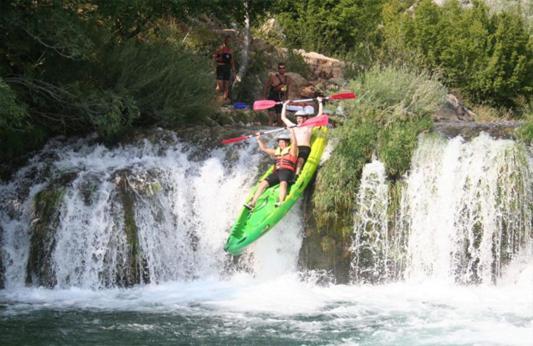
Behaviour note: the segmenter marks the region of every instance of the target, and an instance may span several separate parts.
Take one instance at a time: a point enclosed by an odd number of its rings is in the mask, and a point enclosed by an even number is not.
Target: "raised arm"
[[[295,132],[294,126],[289,129],[290,133],[291,143],[290,151],[290,154],[295,157],[299,156],[298,155],[298,149]]]
[[[317,100],[319,104],[319,109],[317,115],[317,116],[321,116],[323,113],[323,98],[321,97],[317,97]]]
[[[286,116],[287,108],[289,101],[285,101],[283,104],[283,106],[281,114],[281,118],[283,122],[289,128],[296,125],[290,121]]]
[[[258,135],[257,133],[256,138],[259,145],[259,149],[264,152],[271,156],[274,156],[275,154],[275,150],[268,147],[260,137],[259,133]]]

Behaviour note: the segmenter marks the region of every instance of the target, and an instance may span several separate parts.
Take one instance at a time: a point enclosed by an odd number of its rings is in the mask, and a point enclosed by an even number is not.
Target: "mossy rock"
[[[60,206],[65,191],[64,187],[51,186],[39,192],[34,199],[34,210],[31,229],[30,250],[27,268],[26,284],[31,285],[36,285],[48,287],[53,287],[56,283],[55,274],[52,267],[51,258],[55,245],[55,232],[59,224],[60,214]]]

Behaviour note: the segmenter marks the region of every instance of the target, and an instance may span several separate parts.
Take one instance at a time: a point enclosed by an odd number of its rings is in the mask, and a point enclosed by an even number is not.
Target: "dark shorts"
[[[269,93],[268,99],[280,102],[278,101],[284,101],[285,99],[285,94],[281,92],[279,92],[273,89],[271,89]],[[271,111],[277,114],[281,114],[282,108],[282,104],[278,104],[272,108],[271,107]]]
[[[268,183],[270,187],[279,184],[281,180],[282,181],[291,182],[294,178],[294,172],[290,170],[286,169],[279,169],[281,170],[277,170],[272,173],[265,179]]]
[[[303,158],[305,162],[309,156],[311,149],[309,146],[298,146],[298,158]]]
[[[216,70],[216,79],[218,80],[229,81],[231,77],[231,66],[226,64],[222,65],[217,65]]]

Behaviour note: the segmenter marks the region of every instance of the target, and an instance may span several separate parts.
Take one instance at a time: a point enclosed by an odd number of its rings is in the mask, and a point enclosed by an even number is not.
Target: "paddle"
[[[283,103],[283,101],[265,100],[259,100],[254,102],[253,107],[254,111],[268,109]],[[351,92],[344,92],[340,93],[334,94],[324,98],[324,100],[338,100],[351,99],[355,99],[356,97],[355,93]],[[309,102],[314,100],[317,98],[310,98],[308,99],[301,99],[289,100],[292,102]]]
[[[325,115],[314,117],[309,119],[300,125],[300,127],[305,126],[326,126],[328,123],[328,117],[329,116]],[[223,140],[221,144],[228,144],[243,141],[256,136],[257,135],[246,135],[238,137]],[[259,135],[263,135],[265,134],[272,133],[284,130],[286,128],[280,128],[276,129],[266,131],[260,132],[259,131]],[[290,127],[297,127],[296,125]]]

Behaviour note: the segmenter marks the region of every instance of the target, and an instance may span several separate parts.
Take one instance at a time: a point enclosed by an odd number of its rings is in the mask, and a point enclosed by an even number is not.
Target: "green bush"
[[[400,121],[392,123],[387,126],[380,131],[378,142],[378,156],[385,166],[388,176],[393,179],[398,179],[409,169],[411,161],[412,154],[416,148],[418,135],[425,130],[429,130],[432,126],[432,122],[430,116],[426,116],[412,120]]]
[[[359,185],[359,179],[363,167],[370,159],[375,149],[378,131],[378,125],[372,121],[362,121],[358,118],[352,117],[340,128],[336,130],[335,136],[338,143],[328,160],[319,170],[313,196],[314,214],[319,227],[327,225],[341,225],[351,218],[351,214],[355,203],[355,192]],[[370,118],[376,117],[376,110],[372,108],[361,106],[359,111]]]
[[[446,90],[437,80],[426,73],[411,71],[405,68],[373,68],[359,79],[350,83],[350,88],[359,94],[358,102],[344,102],[345,110],[349,117],[342,126],[334,131],[334,136],[338,142],[330,158],[319,171],[313,201],[315,207],[314,214],[319,227],[333,226],[329,229],[341,229],[352,222],[352,215],[356,205],[356,193],[363,167],[375,153],[385,165],[389,179],[396,180],[404,174],[409,168],[412,154],[416,148],[418,134],[431,128],[432,124],[430,115],[442,105],[445,99]]]
[[[446,88],[434,77],[423,71],[413,70],[403,67],[390,67],[374,67],[361,76],[358,80],[352,81],[349,85],[349,89],[356,90],[359,95],[359,102],[368,104],[378,109],[382,110],[378,120],[386,123],[397,120],[405,120],[430,114],[436,110],[444,103],[447,92]],[[353,103],[346,103],[348,112],[355,112],[357,104]]]
[[[8,86],[2,78],[0,78],[0,129],[4,130],[20,128],[24,126],[23,122],[27,119],[27,110],[24,104],[22,104],[17,100],[16,95],[12,89]]]
[[[462,7],[457,0],[447,1],[442,7],[429,0],[423,0],[416,5],[413,14],[403,13],[403,8],[399,5],[386,8],[388,12],[384,12],[384,25],[385,47],[394,55],[402,56],[406,59],[416,57],[419,64],[433,71],[440,71],[445,82],[450,87],[460,89],[472,103],[488,103],[492,106],[516,107],[516,97],[529,95],[533,90],[533,82],[531,77],[533,73],[533,42],[526,22],[520,10],[512,8],[501,12],[494,12],[482,1],[474,1],[470,7]],[[397,17],[393,15],[396,10]]]
[[[166,126],[175,126],[184,122],[201,122],[209,114],[214,97],[214,90],[213,86],[214,76],[207,59],[199,57],[178,46],[171,46],[160,43],[140,43],[129,41],[113,50],[109,57],[108,68],[108,85],[117,91],[125,90],[127,94],[134,98],[136,105],[143,116],[147,118],[150,122]]]

